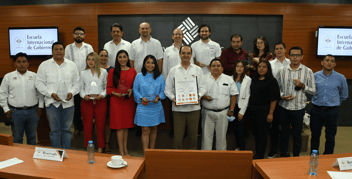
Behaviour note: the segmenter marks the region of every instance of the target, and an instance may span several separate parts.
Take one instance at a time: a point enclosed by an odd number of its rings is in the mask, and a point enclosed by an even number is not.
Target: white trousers
[[[213,138],[214,134],[214,130],[215,128],[216,136],[216,150],[225,150],[227,149],[226,136],[228,127],[228,123],[227,114],[228,110],[227,109],[220,112],[214,112],[203,108],[202,111],[203,116],[202,121],[202,133],[203,131],[202,138],[202,145],[201,149],[204,150],[212,150]]]

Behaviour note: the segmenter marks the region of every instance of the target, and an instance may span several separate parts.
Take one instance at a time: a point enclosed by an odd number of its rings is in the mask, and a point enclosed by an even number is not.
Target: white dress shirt
[[[121,39],[120,43],[117,46],[112,40],[108,42],[104,45],[104,49],[108,51],[108,60],[107,64],[110,66],[115,67],[116,56],[117,54],[120,50],[124,50],[128,52],[128,53],[130,57],[130,49],[131,43],[125,40]]]
[[[285,66],[290,65],[290,63],[291,63],[289,59],[285,58],[282,63],[276,58],[275,59],[269,62],[271,66],[273,75],[275,78],[279,69]]]
[[[241,84],[240,93],[237,99],[238,103],[238,106],[240,109],[239,113],[243,115],[244,115],[248,106],[249,99],[250,95],[250,88],[252,80],[249,76],[245,75],[243,79]],[[233,76],[230,77],[233,79]]]
[[[210,101],[204,100],[202,100],[202,106],[206,108],[207,109],[218,110],[226,108],[230,106],[231,98],[231,96],[240,94],[239,93],[236,84],[233,79],[229,76],[225,74],[221,74],[216,81],[210,72],[209,74],[205,75],[202,80],[201,82],[206,88],[206,94],[204,95],[210,96],[214,99]]]
[[[194,42],[191,46],[193,53],[192,51],[192,56],[196,62],[200,62],[208,66],[209,66],[212,59],[217,58],[221,56],[221,49],[219,44],[211,40],[210,39],[208,43],[204,44],[201,40]],[[208,67],[202,67],[203,73],[205,75],[209,73],[210,73]]]
[[[96,94],[101,95],[105,97],[106,96],[107,76],[107,72],[105,69],[101,68],[101,73],[99,78],[97,72],[94,73],[94,77],[90,69],[87,69],[81,72],[80,75],[80,87],[81,85],[80,94],[81,98],[84,98],[85,95],[94,94]]]
[[[17,70],[6,74],[3,79],[0,88],[0,104],[6,114],[10,110],[8,104],[12,106],[20,108],[23,107],[31,107],[38,104],[39,100],[39,108],[44,108],[44,96],[37,91],[35,87],[36,73],[27,70],[22,76]]]
[[[45,104],[47,108],[52,104],[57,108],[62,104],[64,109],[73,106],[74,104],[73,100],[73,96],[79,93],[80,88],[79,79],[79,74],[76,67],[75,63],[69,60],[65,59],[63,63],[59,66],[53,58],[51,58],[41,63],[38,69],[36,82],[35,85],[38,91],[45,96]],[[63,86],[60,84],[65,84],[66,89],[65,92],[72,93],[72,97],[68,102],[56,101],[52,96],[52,92],[57,94],[61,92],[59,87]]]
[[[203,73],[201,69],[197,66],[193,64],[189,64],[191,65],[187,68],[187,70],[182,67],[181,64],[178,64],[170,70],[170,71],[165,82],[166,82],[165,87],[165,94],[172,102],[175,97],[175,76],[176,76],[180,74],[187,75],[193,75],[198,78],[197,79],[198,89],[198,97],[202,97],[206,92],[206,88],[205,87],[201,82],[203,77]],[[185,112],[189,112],[193,111],[200,110],[200,105],[193,105],[195,104],[185,105],[175,106],[173,102],[172,109],[172,111]]]
[[[75,41],[74,43],[67,45],[65,49],[65,58],[72,61],[76,64],[78,71],[79,72],[83,71],[86,67],[86,59],[89,53],[94,52],[94,51],[91,45],[83,42],[81,48],[79,48],[77,47]]]
[[[300,110],[304,108],[305,108],[306,104],[307,98],[305,93],[312,95],[316,94],[316,85],[314,75],[311,69],[302,64],[300,64],[300,66],[294,72],[290,66],[291,65],[285,66],[279,70],[276,76],[279,85],[281,96],[287,96],[289,95],[296,96],[295,98],[289,101],[285,100],[280,100],[279,105],[284,108],[288,110]],[[293,80],[294,79],[298,79],[301,83],[305,85],[305,89],[303,90],[295,90],[295,84]]]
[[[155,60],[159,60],[163,58],[163,50],[161,44],[158,40],[153,38],[150,35],[150,39],[146,42],[143,41],[142,38],[137,39],[132,42],[130,50],[130,60],[134,61],[134,67],[138,75],[139,72],[140,74],[143,64],[144,58],[148,55],[152,55],[157,59]],[[157,68],[157,63],[156,66]]]
[[[171,69],[172,68],[177,65],[181,63],[181,59],[179,54],[179,50],[174,44],[169,47],[165,49],[163,61],[162,76],[163,74],[164,79],[166,79],[168,74]],[[194,63],[193,58],[192,58],[190,62],[193,63]],[[183,47],[183,44],[182,45]]]

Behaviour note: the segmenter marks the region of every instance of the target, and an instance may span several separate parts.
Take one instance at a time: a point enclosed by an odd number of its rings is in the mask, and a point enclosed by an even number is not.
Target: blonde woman
[[[80,73],[80,82],[81,86],[80,95],[82,99],[81,106],[81,111],[83,122],[85,138],[85,147],[87,147],[89,140],[92,140],[93,118],[95,118],[96,130],[98,142],[98,151],[99,153],[103,152],[103,148],[105,147],[105,122],[107,107],[106,93],[107,77],[107,73],[105,69],[100,69],[100,60],[98,54],[94,52],[89,53],[86,59],[86,66],[85,70]]]

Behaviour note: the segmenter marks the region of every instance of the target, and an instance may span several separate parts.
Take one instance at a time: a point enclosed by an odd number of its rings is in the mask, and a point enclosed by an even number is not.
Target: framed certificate
[[[179,76],[175,77],[175,89],[176,95],[175,99],[176,101],[176,105],[199,104],[198,103],[198,90],[197,77],[193,75],[177,75]]]

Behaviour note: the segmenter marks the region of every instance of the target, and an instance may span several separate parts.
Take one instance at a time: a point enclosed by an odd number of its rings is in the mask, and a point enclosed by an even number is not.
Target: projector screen
[[[45,57],[52,54],[52,49],[51,51],[52,44],[58,41],[58,27],[19,27],[11,28],[10,26],[9,31],[10,57],[14,57],[17,53],[21,52],[25,53],[29,56],[36,57]]]
[[[352,27],[337,27],[323,26],[319,26],[318,29],[318,34],[317,53],[317,57],[323,57],[328,54],[331,54],[335,56],[346,57],[352,57]]]

